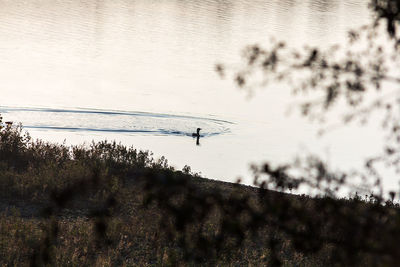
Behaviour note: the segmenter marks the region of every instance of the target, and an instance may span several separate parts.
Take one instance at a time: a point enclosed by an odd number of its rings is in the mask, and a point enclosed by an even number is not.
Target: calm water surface
[[[233,181],[242,176],[246,184],[252,181],[248,171],[249,164],[270,160],[277,162],[284,161],[299,153],[314,152],[325,156],[333,165],[347,168],[361,163],[360,155],[368,155],[378,150],[380,143],[376,131],[366,131],[362,140],[355,133],[359,129],[343,129],[331,136],[316,138],[316,126],[296,116],[284,117],[291,100],[289,92],[280,86],[272,86],[259,91],[251,98],[244,92],[237,89],[229,79],[220,79],[214,71],[215,64],[221,62],[233,65],[240,62],[240,51],[248,44],[268,45],[271,36],[287,42],[290,46],[300,47],[304,44],[324,46],[345,41],[347,30],[367,23],[370,15],[364,0],[285,0],[275,1],[247,0],[209,0],[205,1],[173,0],[158,1],[144,0],[26,1],[0,1],[0,111],[5,119],[22,122],[34,138],[71,144],[115,138],[125,144],[153,151],[156,156],[166,155],[172,165],[181,168],[186,164],[210,178]],[[204,134],[199,147],[190,135],[199,126]],[[366,146],[372,140],[375,144]]]

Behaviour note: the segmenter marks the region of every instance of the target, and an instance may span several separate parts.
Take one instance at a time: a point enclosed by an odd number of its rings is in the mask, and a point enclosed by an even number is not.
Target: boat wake
[[[143,112],[136,112],[105,110],[89,109],[63,109],[41,108],[15,107],[8,107],[0,106],[0,112],[7,121],[21,122],[24,128],[47,131],[99,132],[109,132],[131,134],[169,135],[182,136],[191,136],[194,131],[198,128],[202,128],[201,137],[208,137],[223,134],[230,132],[230,127],[233,123],[228,121],[214,118],[200,117],[181,115]]]

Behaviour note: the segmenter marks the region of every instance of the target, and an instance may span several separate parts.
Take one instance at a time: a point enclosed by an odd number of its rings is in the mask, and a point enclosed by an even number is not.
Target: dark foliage
[[[112,143],[102,142],[86,147],[66,147],[62,145],[51,145],[39,141],[33,142],[21,132],[21,126],[0,129],[0,147],[14,159],[0,159],[1,173],[0,183],[7,181],[8,187],[2,187],[1,199],[15,203],[22,201],[27,205],[38,205],[42,211],[34,216],[40,220],[41,236],[25,244],[31,250],[29,258],[31,266],[68,264],[63,255],[75,247],[64,246],[69,238],[64,226],[70,224],[81,229],[84,222],[77,223],[81,217],[93,226],[84,231],[88,236],[78,248],[82,255],[74,264],[107,265],[98,261],[98,257],[108,251],[113,251],[114,257],[107,262],[112,265],[129,265],[126,256],[132,254],[133,250],[126,251],[120,244],[128,234],[132,236],[127,246],[133,242],[151,243],[151,249],[169,251],[166,256],[158,256],[155,263],[151,256],[137,256],[141,264],[155,265],[157,261],[162,265],[192,264],[213,265],[220,263],[268,265],[295,264],[299,261],[304,265],[365,264],[370,265],[381,264],[394,265],[399,259],[397,246],[392,246],[399,238],[399,211],[395,203],[373,196],[362,199],[358,196],[350,200],[341,200],[331,197],[315,198],[291,195],[268,190],[272,188],[282,191],[299,186],[299,182],[290,172],[290,166],[274,167],[268,164],[254,170],[256,187],[251,187],[205,180],[190,173],[190,167],[185,167],[183,171],[177,171],[168,166],[165,159],[154,161],[148,152],[141,152]],[[302,168],[311,170],[318,169],[300,182],[323,183],[325,177],[330,177],[331,184],[342,184],[345,174],[331,173],[319,159],[311,158]],[[142,221],[127,232],[123,230],[133,220]],[[3,264],[23,264],[23,257],[19,260],[14,259]],[[134,240],[138,232],[145,233],[145,239]],[[5,149],[10,139],[17,149]],[[25,164],[14,164],[22,158]],[[18,225],[16,218],[11,223]]]
[[[278,183],[274,181],[272,189],[284,189],[283,185],[290,188],[305,185],[321,193],[333,196],[342,188],[346,187],[355,192],[380,192],[380,198],[394,198],[394,192],[383,192],[382,187],[381,166],[387,166],[399,174],[400,168],[400,115],[400,96],[399,91],[400,79],[398,75],[399,59],[399,38],[396,33],[399,26],[400,11],[400,2],[388,0],[378,1],[373,0],[368,4],[375,15],[371,24],[349,32],[347,46],[334,45],[326,49],[315,47],[306,47],[302,49],[292,49],[283,42],[271,41],[270,47],[266,48],[252,44],[243,50],[243,64],[236,69],[227,69],[220,63],[216,70],[224,76],[231,72],[238,87],[250,90],[261,87],[267,87],[272,83],[284,83],[291,89],[294,96],[300,97],[300,102],[297,106],[302,115],[321,126],[319,134],[323,135],[338,127],[352,123],[366,124],[372,116],[382,127],[385,143],[380,154],[365,160],[365,169],[350,173],[329,173],[322,161],[305,158],[286,164],[274,174],[282,178]],[[357,178],[368,185],[361,185],[354,182]],[[270,163],[262,167],[270,168]],[[288,168],[291,174],[296,173],[296,175],[288,175]],[[307,168],[303,166],[312,163]]]

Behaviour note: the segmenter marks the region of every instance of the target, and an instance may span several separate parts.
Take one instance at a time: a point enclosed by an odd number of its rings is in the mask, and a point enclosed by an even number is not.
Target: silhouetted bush
[[[298,196],[267,190],[267,185],[283,190],[296,185],[287,167],[274,168],[268,165],[255,171],[256,176],[267,175],[269,178],[258,184],[258,188],[203,179],[191,173],[187,165],[182,172],[169,167],[165,159],[154,160],[149,152],[138,151],[115,143],[102,142],[88,146],[68,147],[64,145],[54,145],[22,137],[26,136],[18,126],[0,129],[0,145],[7,155],[14,155],[13,161],[4,158],[0,160],[2,185],[0,195],[2,202],[0,254],[1,264],[11,265],[30,264],[37,267],[44,264],[57,265],[188,265],[192,264],[211,265],[225,264],[286,265],[300,264],[306,266],[344,264],[381,264],[394,265],[398,260],[398,248],[394,245],[399,237],[399,211],[397,205],[373,196],[367,198],[337,199],[330,197],[312,198],[308,196]],[[319,164],[320,172],[326,176],[329,172],[321,162],[310,162],[311,168]],[[14,146],[4,144],[14,139]],[[21,158],[24,164],[16,164]]]

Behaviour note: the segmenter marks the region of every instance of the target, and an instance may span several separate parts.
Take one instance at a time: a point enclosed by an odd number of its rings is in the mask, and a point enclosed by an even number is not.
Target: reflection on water
[[[316,148],[313,127],[295,118],[282,119],[290,95],[281,88],[272,87],[249,100],[227,80],[221,80],[214,71],[215,62],[234,64],[240,61],[240,50],[246,45],[256,43],[267,45],[271,36],[286,41],[289,45],[298,47],[304,44],[324,46],[345,40],[347,28],[361,25],[368,20],[369,13],[364,0],[207,0],[203,1],[181,0],[67,0],[63,1],[43,0],[0,0],[0,107],[42,107],[36,110],[14,110],[4,114],[6,120],[20,121],[31,128],[32,135],[50,140],[74,142],[100,137],[115,138],[141,148],[150,149],[159,155],[165,155],[173,162],[181,166],[187,164],[211,177],[235,181],[236,175],[244,174],[250,161],[268,158],[285,159],[305,140],[306,144]],[[153,136],[176,132],[185,135],[198,127],[204,128],[204,134],[214,135],[201,141],[201,146],[193,146],[192,140],[178,136]],[[143,116],[119,114],[79,113],[77,107],[93,110],[136,110],[147,113]],[[149,135],[132,137],[130,131],[150,131]],[[208,118],[227,118],[238,123],[233,125]],[[341,156],[348,146],[334,146],[339,151],[331,151]],[[158,117],[153,114],[175,114],[175,117]],[[111,132],[87,132],[91,129],[117,131]],[[341,160],[352,161],[348,152]],[[59,113],[55,109],[75,111]]]
[[[242,0],[186,1],[175,0],[161,1],[96,0],[82,1],[18,1],[0,0],[0,68],[1,91],[8,96],[0,100],[1,105],[86,107],[131,110],[140,110],[227,114],[242,114],[231,107],[243,104],[243,95],[233,92],[230,82],[221,82],[212,69],[216,62],[236,62],[239,58],[239,52],[245,45],[253,43],[268,43],[270,34],[295,46],[303,43],[322,45],[343,40],[346,28],[364,23],[368,15],[364,1],[291,0],[281,1]]]

